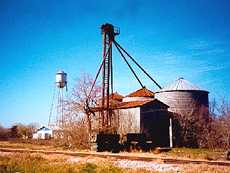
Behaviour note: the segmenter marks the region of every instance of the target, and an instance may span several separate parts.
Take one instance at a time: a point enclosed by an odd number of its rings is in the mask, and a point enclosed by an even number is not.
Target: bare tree
[[[210,129],[209,134],[208,132],[206,136],[208,137],[207,147],[214,149],[215,148],[220,148],[229,149],[230,147],[230,130],[229,132],[230,126],[230,104],[228,103],[223,99],[220,104],[220,105],[215,104],[215,108],[213,108],[213,112],[210,113],[211,121],[210,125]]]
[[[73,90],[72,95],[69,101],[68,100],[69,107],[70,105],[71,114],[75,114],[76,116],[83,117],[85,116],[87,121],[88,129],[89,132],[91,132],[92,126],[92,120],[93,112],[91,112],[89,108],[95,106],[100,97],[100,89],[99,85],[95,84],[96,85],[92,88],[93,83],[94,81],[92,77],[88,74],[82,74],[80,78],[77,79],[77,82]]]
[[[4,127],[0,125],[0,140],[7,140],[10,136],[10,129]]]
[[[10,130],[10,138],[20,138],[25,139],[32,138],[33,134],[39,126],[38,123],[33,123],[26,125],[21,123],[17,123],[11,127]]]
[[[64,123],[62,126],[61,130],[57,130],[56,133],[57,137],[55,139],[58,145],[60,145],[69,148],[88,149],[90,145],[89,144],[89,133],[88,131],[86,118],[82,117],[70,116],[69,115],[64,117]]]
[[[189,147],[203,147],[213,149],[220,148],[225,149],[229,149],[230,147],[230,104],[223,99],[219,105],[217,104],[216,100],[211,101],[209,105],[209,113],[207,116],[207,108],[203,107],[199,107],[186,113],[185,112],[174,114],[174,135],[176,134],[177,141],[175,141],[175,144]]]

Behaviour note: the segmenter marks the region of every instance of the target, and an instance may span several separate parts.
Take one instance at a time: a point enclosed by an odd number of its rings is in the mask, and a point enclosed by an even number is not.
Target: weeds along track
[[[155,161],[163,163],[172,164],[206,164],[211,165],[226,166],[230,166],[230,161],[213,161],[205,160],[177,158],[162,157],[152,156],[136,156],[126,155],[123,153],[114,154],[112,153],[106,153],[100,152],[102,153],[90,152],[77,152],[67,151],[43,150],[25,149],[15,148],[0,148],[0,152],[10,152],[29,153],[40,153],[49,155],[56,154],[60,154],[65,155],[82,157],[93,156],[97,157],[106,158],[120,159],[120,160],[124,159],[129,160],[148,161]]]

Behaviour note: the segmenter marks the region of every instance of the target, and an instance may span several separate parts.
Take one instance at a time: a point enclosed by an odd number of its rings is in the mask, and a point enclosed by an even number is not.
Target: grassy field
[[[167,152],[160,153],[162,154],[160,155],[167,156],[168,156],[176,158],[183,158],[196,159],[213,160],[226,160],[226,151],[225,151],[221,149],[212,150],[206,149],[200,149],[182,148],[173,148],[171,151]]]
[[[54,141],[40,140],[12,140],[10,141],[0,141],[0,147],[3,148],[19,148],[24,149],[45,150],[63,150],[66,148],[55,145],[54,146]]]
[[[111,173],[129,173],[133,172],[135,173],[139,172],[150,173],[157,173],[155,172],[146,170],[136,169],[125,169],[119,168],[115,166],[109,161],[105,161],[100,160],[100,162],[96,161],[93,163],[82,162],[78,163],[70,163],[66,158],[54,157],[45,158],[40,154],[32,154],[34,155],[26,154],[20,154],[17,153],[13,154],[1,156],[0,157],[0,173],[13,173],[17,172],[24,173]]]
[[[174,171],[167,172],[163,171],[161,172],[153,170],[139,169],[128,169],[120,168],[113,164],[113,160],[107,159],[98,159],[98,158],[82,160],[77,162],[73,162],[66,157],[58,155],[48,155],[50,156],[39,154],[32,154],[26,153],[22,154],[16,153],[11,154],[7,153],[0,153],[0,173],[58,173],[230,173],[230,167],[216,166],[202,165],[204,164],[198,165],[193,164],[189,165],[180,165],[179,171]]]
[[[201,149],[181,148],[173,148],[173,149],[167,152],[160,152],[156,149],[151,152],[144,153],[140,152],[124,153],[122,154],[131,155],[143,155],[147,156],[149,155],[153,155],[161,157],[185,158],[192,159],[216,160],[226,160],[226,151],[219,149],[217,150]],[[0,141],[0,148],[17,148],[43,150],[67,150],[67,148],[58,146],[55,146],[53,141],[35,141],[31,140],[27,141],[23,140],[21,141]],[[84,150],[72,149],[70,150],[75,151],[82,151]]]

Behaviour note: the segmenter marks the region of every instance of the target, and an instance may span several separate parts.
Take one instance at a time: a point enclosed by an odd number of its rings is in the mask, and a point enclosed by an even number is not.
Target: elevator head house
[[[147,141],[151,141],[152,146],[159,147],[173,147],[172,135],[172,117],[175,112],[183,116],[184,112],[189,111],[194,108],[204,107],[208,111],[208,92],[200,89],[182,78],[178,79],[174,84],[168,87],[162,88],[159,84],[121,45],[116,41],[115,36],[120,35],[120,30],[115,28],[112,24],[105,24],[101,26],[103,44],[102,55],[102,62],[97,73],[94,81],[86,100],[86,107],[89,113],[92,113],[96,116],[90,116],[96,121],[92,121],[92,132],[96,133],[98,138],[97,143],[99,148],[103,150],[103,147],[114,148],[118,148],[118,140],[122,141],[124,136],[134,138],[132,139],[138,138],[139,142]],[[113,92],[113,61],[112,52],[113,44],[123,59],[141,87],[142,88],[124,97],[118,94]],[[101,88],[101,98],[95,107],[91,108],[90,106],[89,99],[94,86],[98,78],[99,74],[101,74],[102,83]],[[130,61],[146,76],[152,81],[154,85],[160,89],[155,93],[154,93],[146,88],[142,81],[142,77],[140,78],[135,71],[130,62]],[[126,142],[130,140],[128,138]]]

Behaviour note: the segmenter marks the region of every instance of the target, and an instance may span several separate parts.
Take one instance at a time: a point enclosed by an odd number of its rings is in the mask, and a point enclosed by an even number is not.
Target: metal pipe
[[[143,69],[139,63],[138,65],[138,63],[127,51],[123,48],[114,40],[113,43],[114,41],[115,45],[117,45],[124,53],[125,51],[125,54],[139,67],[152,81],[160,88],[158,89],[162,89],[162,87],[148,74],[144,69],[144,67]]]
[[[140,80],[133,69],[130,65],[125,57],[121,51],[116,43],[117,42],[114,42],[116,47],[117,47],[118,50],[121,55],[128,66],[134,75],[137,80],[141,86],[143,89],[144,87]]]

